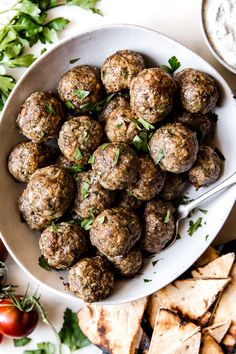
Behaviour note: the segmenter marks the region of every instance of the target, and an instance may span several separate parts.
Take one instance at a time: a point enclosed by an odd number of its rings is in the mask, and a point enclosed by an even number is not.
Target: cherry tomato
[[[0,261],[4,262],[6,259],[8,255],[8,253],[2,241],[1,240],[0,238]]]
[[[11,299],[2,299],[0,302],[0,332],[2,335],[16,338],[20,338],[28,335],[33,332],[37,324],[38,320],[38,313],[36,308],[29,312],[22,311],[16,307],[13,303]]]

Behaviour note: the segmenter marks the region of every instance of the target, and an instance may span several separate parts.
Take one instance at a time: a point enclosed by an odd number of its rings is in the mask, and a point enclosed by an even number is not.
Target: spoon
[[[177,210],[176,212],[177,216],[176,227],[175,236],[171,243],[171,244],[168,245],[168,249],[176,240],[178,235],[180,221],[186,218],[192,210],[198,206],[206,200],[212,197],[219,192],[220,192],[233,185],[236,184],[236,173],[235,171],[232,175],[222,182],[199,197],[193,200],[187,204],[185,205],[180,205]]]

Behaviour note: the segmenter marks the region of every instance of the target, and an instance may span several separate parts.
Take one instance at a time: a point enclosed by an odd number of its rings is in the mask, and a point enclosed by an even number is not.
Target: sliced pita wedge
[[[191,273],[193,278],[224,278],[228,276],[232,267],[233,263],[235,259],[235,254],[233,253],[229,253],[227,254],[222,256],[218,258],[217,258],[206,265],[202,267],[197,268],[197,269],[192,271]]]
[[[200,354],[224,354],[223,350],[221,348],[218,344],[211,336],[207,334],[203,334],[202,337],[202,341],[200,350]]]
[[[220,300],[217,308],[215,312],[214,320],[214,324],[222,321],[231,320],[231,325],[228,332],[223,340],[224,345],[231,351],[236,343],[236,264],[235,262],[231,271],[230,276],[233,278],[224,291]]]
[[[156,316],[160,307],[179,312],[182,317],[197,321],[209,308],[215,300],[219,292],[221,292],[231,279],[229,277],[224,279],[194,279],[178,280],[151,295],[148,307],[148,314],[150,325],[154,327]]]
[[[178,315],[168,310],[164,309],[160,309],[157,320],[152,337],[149,352],[149,354],[161,354],[174,353],[177,348],[195,334],[199,332],[201,328],[190,322],[183,321]],[[199,347],[200,345],[200,338],[199,340]]]
[[[201,341],[201,334],[200,332],[193,335],[193,336],[186,340],[177,347],[172,349],[172,350],[167,352],[166,354],[199,354],[200,345]]]
[[[229,319],[228,321],[220,322],[214,324],[210,326],[203,329],[203,333],[211,335],[211,337],[212,337],[219,343],[221,342],[228,330],[230,326],[231,322]]]
[[[207,325],[210,319],[212,314],[211,311],[207,311],[207,312],[202,315],[204,316],[202,316],[198,319],[197,324],[202,327],[208,326]]]
[[[120,305],[108,306],[110,305],[88,305],[80,310],[78,313],[78,319],[80,327],[83,332],[93,344],[105,349],[113,354],[135,354],[136,338],[139,333],[140,325],[147,302],[147,297],[136,301]]]
[[[210,246],[202,255],[196,262],[196,264],[199,268],[200,267],[204,266],[209,263],[215,259],[220,257],[218,252],[212,247]]]

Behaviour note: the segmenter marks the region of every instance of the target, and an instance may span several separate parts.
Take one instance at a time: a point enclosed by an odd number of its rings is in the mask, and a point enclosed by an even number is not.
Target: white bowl
[[[220,64],[221,64],[227,69],[233,73],[236,74],[236,68],[233,67],[226,62],[217,52],[211,42],[208,35],[206,26],[205,21],[204,15],[205,11],[205,3],[208,1],[206,0],[202,0],[201,3],[201,27],[203,36],[206,43],[209,49],[214,56]]]
[[[191,67],[204,71],[213,76],[218,84],[221,99],[216,109],[219,119],[213,145],[218,147],[226,156],[221,181],[235,171],[235,163],[236,141],[235,137],[236,125],[236,103],[228,86],[220,74],[199,56],[170,38],[152,30],[131,25],[114,25],[100,28],[77,36],[64,41],[38,59],[27,71],[18,83],[11,95],[3,112],[0,125],[0,139],[1,143],[0,158],[1,169],[0,182],[1,199],[0,204],[0,230],[9,251],[21,268],[40,283],[45,285],[56,294],[61,295],[70,300],[74,295],[65,291],[60,276],[66,277],[66,273],[55,271],[47,272],[38,265],[38,258],[40,254],[38,243],[38,233],[33,233],[26,224],[21,222],[16,201],[23,186],[12,179],[6,168],[6,159],[13,146],[23,139],[16,128],[15,121],[19,107],[32,92],[39,90],[55,90],[60,75],[77,64],[88,64],[100,67],[106,57],[120,49],[131,49],[141,53],[145,58],[148,65],[165,64],[170,57],[174,55],[181,61],[181,69]],[[189,219],[187,219],[180,229],[181,238],[170,248],[165,250],[151,259],[146,260],[141,274],[132,280],[116,282],[114,294],[104,301],[106,304],[120,303],[137,299],[152,293],[169,283],[185,271],[204,251],[214,239],[225,221],[233,205],[235,198],[235,189],[223,191],[217,198],[202,206],[208,209],[207,216],[197,211],[191,219],[196,220],[199,216],[203,217],[203,225],[191,238],[187,233]],[[204,192],[206,188],[201,189],[196,193],[191,187],[188,193],[190,197],[198,195]],[[72,65],[69,63],[70,59],[81,57],[80,61]],[[154,265],[152,261],[161,260]],[[143,279],[152,280],[147,282]]]

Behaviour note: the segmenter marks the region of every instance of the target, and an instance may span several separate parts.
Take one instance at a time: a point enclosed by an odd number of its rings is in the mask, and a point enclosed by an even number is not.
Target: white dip
[[[203,18],[206,31],[208,38],[215,50],[221,57],[226,63],[235,68],[236,68],[236,0],[205,0],[204,8],[203,13]]]

